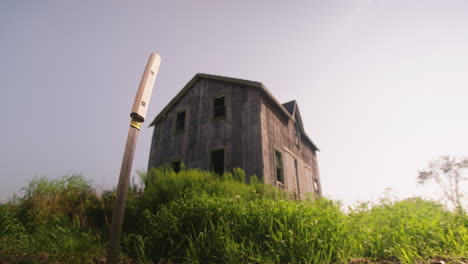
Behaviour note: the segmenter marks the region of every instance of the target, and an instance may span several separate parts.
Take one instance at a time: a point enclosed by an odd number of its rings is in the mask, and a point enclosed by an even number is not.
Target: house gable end
[[[149,126],[150,127],[155,125],[162,119],[166,116],[167,112],[171,110],[174,105],[200,80],[200,78],[215,80],[248,86],[249,87],[259,88],[280,110],[284,114],[290,119],[293,119],[293,117],[287,109],[276,100],[273,96],[262,83],[246,80],[239,79],[208,74],[198,73],[193,77],[175,97],[171,100],[155,118]]]
[[[176,96],[171,100],[155,118],[149,126],[150,127],[156,125],[159,121],[165,117],[165,116],[180,99],[190,90],[199,79],[199,75],[197,74],[192,78]]]
[[[315,150],[319,150],[317,146],[315,144],[308,136],[305,131],[303,124],[303,123],[299,109],[297,102],[295,100],[288,103],[294,103],[293,112],[293,117],[295,121],[296,122],[297,122],[301,135],[302,136],[305,138],[308,143],[310,143]]]
[[[294,114],[296,105],[296,101],[294,100],[291,101],[283,104],[282,105],[291,115],[292,116],[294,117]]]

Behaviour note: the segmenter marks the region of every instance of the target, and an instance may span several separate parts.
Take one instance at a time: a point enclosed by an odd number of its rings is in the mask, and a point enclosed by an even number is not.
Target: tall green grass
[[[144,246],[149,254],[149,258],[155,260],[163,258],[176,262],[199,263],[328,263],[339,260],[340,246],[344,241],[342,224],[344,215],[340,211],[332,202],[325,200],[319,200],[310,203],[292,202],[267,199],[247,200],[240,198],[226,198],[214,197],[204,194],[190,199],[180,199],[163,208],[156,214],[147,213],[146,220],[149,224],[143,236],[146,238]]]
[[[14,263],[48,263],[54,261],[60,261],[66,263],[78,263],[89,262],[94,257],[102,255],[104,251],[102,238],[97,230],[90,227],[101,221],[102,215],[95,213],[101,211],[100,199],[94,192],[91,185],[79,175],[71,175],[52,180],[44,178],[36,178],[30,182],[28,186],[22,189],[22,195],[0,205],[0,261],[6,261]]]
[[[144,185],[141,198],[144,208],[154,211],[161,205],[182,198],[190,198],[202,194],[207,194],[214,197],[239,197],[250,200],[261,198],[285,198],[286,194],[272,186],[264,184],[254,176],[250,179],[249,185],[245,183],[245,173],[240,169],[234,169],[233,172],[226,173],[220,176],[211,172],[197,169],[183,170],[176,174],[171,168],[165,167],[153,169],[148,174],[141,174],[142,181]]]
[[[141,175],[143,185],[134,185],[129,189],[122,241],[122,255],[139,263],[346,263],[354,259],[363,258],[368,261],[402,263],[426,263],[429,259],[440,258],[451,260],[468,261],[468,219],[466,215],[451,212],[436,202],[415,198],[398,201],[387,199],[375,204],[362,203],[345,212],[338,203],[322,198],[299,201],[286,193],[251,177],[249,183],[245,183],[245,174],[240,168],[220,176],[209,172],[191,169],[175,173],[169,168],[160,168]],[[0,262],[23,263],[94,263],[104,258],[115,192],[111,190],[98,195],[91,184],[80,176],[72,175],[53,180],[37,177],[16,197],[0,205]]]
[[[140,232],[127,240],[137,251],[131,248],[127,253],[134,257],[143,256],[154,261],[165,259],[175,262],[200,263],[340,263],[356,258],[364,258],[375,261],[384,260],[405,263],[413,263],[441,256],[466,258],[468,250],[466,246],[467,236],[467,217],[446,210],[438,203],[417,198],[400,201],[383,200],[375,205],[363,204],[359,205],[348,213],[344,213],[338,204],[326,199],[310,199],[306,201],[296,201],[286,194],[270,186],[262,184],[254,179],[249,185],[243,183],[243,177],[236,177],[229,174],[219,177],[208,172],[189,170],[176,174],[167,169],[157,169],[147,174],[142,196],[146,210],[143,215]]]
[[[468,224],[466,215],[460,215],[444,209],[442,205],[436,202],[424,200],[420,198],[412,198],[400,201],[384,201],[379,204],[371,206],[364,204],[359,208],[351,211],[347,216],[346,232],[349,237],[348,250],[350,255],[366,257],[372,259],[397,260],[402,263],[413,263],[438,256],[451,256],[468,257]]]

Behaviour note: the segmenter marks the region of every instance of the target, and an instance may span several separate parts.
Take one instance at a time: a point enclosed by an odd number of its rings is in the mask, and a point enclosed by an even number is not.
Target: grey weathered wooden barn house
[[[296,100],[281,105],[270,93],[262,83],[206,74],[196,74],[156,117],[150,126],[154,126],[149,162],[149,168],[170,164],[176,171],[182,162],[189,168],[198,168],[212,170],[220,174],[237,167],[244,169],[247,176],[254,174],[267,183],[279,186],[302,197],[310,192],[322,195],[316,153],[318,148],[304,131],[300,113]]]

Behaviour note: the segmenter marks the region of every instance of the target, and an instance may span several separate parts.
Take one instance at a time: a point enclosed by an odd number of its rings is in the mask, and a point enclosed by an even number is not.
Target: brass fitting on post
[[[132,118],[130,126],[139,130],[141,129],[142,122],[136,121],[136,120]]]

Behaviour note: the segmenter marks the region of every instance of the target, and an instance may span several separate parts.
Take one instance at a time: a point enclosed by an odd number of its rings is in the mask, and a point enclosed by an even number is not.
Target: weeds
[[[131,186],[128,196],[122,243],[123,254],[139,263],[344,263],[354,259],[407,263],[422,263],[435,257],[465,261],[468,256],[468,219],[466,215],[449,211],[437,202],[415,198],[398,201],[386,199],[377,204],[361,203],[345,214],[338,203],[322,198],[313,198],[303,201],[293,200],[291,196],[252,177],[245,185],[245,175],[240,168],[220,176],[205,171],[183,169],[177,174],[169,168],[160,168],[141,175],[143,186]],[[77,174],[53,180],[37,177],[22,191],[22,195],[0,205],[0,262],[23,263],[92,263],[104,258],[110,218],[115,192],[107,191],[99,195],[95,193],[93,186]]]
[[[23,196],[13,198],[11,202],[0,205],[0,231],[0,253],[0,260],[22,263],[40,262],[45,263],[55,260],[70,263],[80,263],[102,254],[104,249],[101,236],[90,228],[103,220],[96,211],[102,211],[100,199],[94,192],[91,185],[79,175],[71,175],[53,180],[49,180],[45,178],[34,178],[27,187],[22,189]]]

